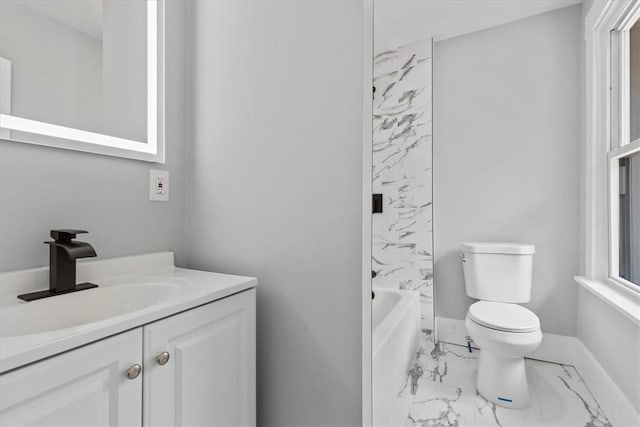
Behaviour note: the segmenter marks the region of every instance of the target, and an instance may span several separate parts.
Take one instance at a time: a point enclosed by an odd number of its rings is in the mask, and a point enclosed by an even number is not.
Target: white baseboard
[[[584,348],[578,338],[547,333],[543,333],[543,340],[538,350],[529,356],[529,358],[557,363],[573,365]],[[440,317],[436,317],[436,340],[459,345],[467,346],[469,337],[463,320]],[[471,342],[472,348],[478,348],[477,344]]]
[[[576,354],[576,360],[573,364],[576,368],[587,386],[611,422],[613,426],[635,427],[640,426],[640,415],[636,410],[627,397],[614,382],[602,366],[585,346],[582,342],[578,340],[578,344],[580,349]]]
[[[435,320],[436,324],[435,331],[435,340],[454,344],[466,346],[468,334],[463,320],[441,317],[437,316]]]
[[[589,351],[577,337],[566,336],[548,333],[543,333],[543,340],[539,349],[528,358],[544,361],[575,366],[587,386],[611,422],[614,427],[640,426],[640,416],[628,399]],[[468,345],[468,334],[463,320],[440,317],[436,317],[436,341],[466,346]],[[472,348],[479,348],[476,343],[471,342]]]

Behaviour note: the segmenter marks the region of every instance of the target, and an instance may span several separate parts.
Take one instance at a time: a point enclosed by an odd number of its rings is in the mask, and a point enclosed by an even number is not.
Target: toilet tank
[[[466,292],[469,297],[481,300],[512,303],[524,303],[530,300],[532,277],[533,256],[535,249],[533,244],[486,242],[461,243],[461,255],[465,282]]]

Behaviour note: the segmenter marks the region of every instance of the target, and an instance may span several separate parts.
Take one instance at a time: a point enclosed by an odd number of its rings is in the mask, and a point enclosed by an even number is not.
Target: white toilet
[[[486,399],[503,407],[520,408],[528,406],[530,399],[528,383],[525,368],[524,357],[537,349],[541,343],[542,337],[539,320],[535,313],[517,304],[529,302],[530,298],[534,245],[528,244],[484,242],[461,244],[461,254],[467,295],[479,300],[471,305],[467,313],[465,324],[470,336],[480,349],[477,385],[478,392]]]

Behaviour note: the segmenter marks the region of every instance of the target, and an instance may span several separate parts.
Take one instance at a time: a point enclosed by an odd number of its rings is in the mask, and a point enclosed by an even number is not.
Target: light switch
[[[151,169],[149,172],[149,200],[156,201],[169,201],[169,172],[161,170],[155,170]]]

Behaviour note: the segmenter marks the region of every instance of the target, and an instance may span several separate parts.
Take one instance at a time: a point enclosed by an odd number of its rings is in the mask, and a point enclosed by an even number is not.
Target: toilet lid
[[[517,304],[506,303],[485,301],[480,301],[471,305],[468,312],[470,319],[483,326],[494,329],[507,332],[533,332],[540,328],[539,318],[531,311]]]

